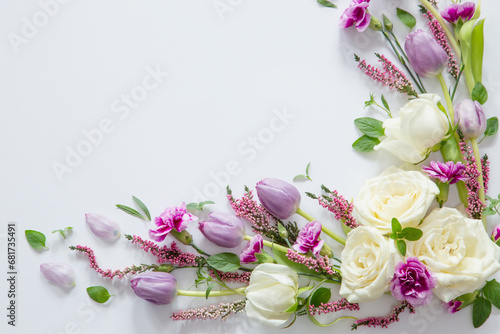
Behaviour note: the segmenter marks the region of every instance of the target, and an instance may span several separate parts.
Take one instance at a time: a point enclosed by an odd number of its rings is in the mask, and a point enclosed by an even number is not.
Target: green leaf
[[[486,102],[488,98],[488,94],[486,89],[481,82],[476,82],[471,94],[471,99],[475,101],[478,101],[482,106]]]
[[[255,253],[255,257],[256,257],[259,263],[275,263],[274,259],[267,253],[265,252],[261,253]]]
[[[414,16],[408,12],[402,9],[398,8],[397,9],[397,15],[400,20],[407,26],[411,29],[416,25],[416,20]]]
[[[496,213],[496,212],[493,208],[489,207],[485,207],[482,213],[483,215],[488,216],[495,215]]]
[[[190,203],[186,205],[186,209],[191,210],[195,210],[202,211],[205,205],[211,204],[215,204],[215,202],[211,201],[202,201],[204,202],[196,203]]]
[[[200,210],[203,210],[204,206],[207,205],[211,204],[215,204],[215,202],[213,201],[208,200],[206,201],[200,202],[199,205]]]
[[[63,229],[60,229],[52,231],[52,233],[59,233],[65,240],[66,238],[66,233],[71,232],[73,229],[73,227],[67,227]]]
[[[88,294],[91,299],[99,303],[104,303],[109,300],[111,296],[106,288],[101,286],[91,286],[86,289]]]
[[[334,4],[326,0],[317,0],[318,4],[322,5],[323,6],[332,8],[336,8],[338,7]]]
[[[381,96],[381,100],[385,108],[390,111],[390,109],[389,105],[386,100],[383,94]]]
[[[306,175],[309,176],[309,170],[311,162],[310,161],[306,167]]]
[[[472,32],[471,41],[471,56],[472,72],[475,82],[482,82],[483,52],[484,54],[484,35],[483,33],[484,19],[477,21]]]
[[[313,293],[310,300],[310,304],[316,307],[319,307],[323,302],[324,304],[328,303],[331,297],[331,289],[320,287]]]
[[[25,235],[28,242],[32,248],[36,250],[49,249],[45,244],[46,240],[46,238],[44,234],[40,232],[33,230],[25,230]]]
[[[239,269],[240,265],[240,258],[235,254],[226,252],[210,256],[207,260],[207,263],[213,268],[222,272],[234,272]]]
[[[392,230],[394,232],[400,232],[402,229],[402,227],[400,223],[397,218],[393,218],[391,222]]]
[[[206,291],[206,295],[205,296],[207,300],[211,291],[217,284],[218,283],[212,283],[207,287]]]
[[[500,309],[500,283],[494,279],[492,280],[487,282],[485,286],[483,288],[484,295],[486,299],[490,301],[494,306]]]
[[[186,205],[186,209],[191,210],[198,210],[199,206],[198,207],[198,203],[190,203]]]
[[[369,137],[376,138],[378,138],[384,135],[383,122],[379,120],[373,118],[367,117],[362,117],[364,118],[359,118],[354,120],[354,122],[356,126],[361,132]]]
[[[397,241],[396,239],[396,244],[399,251],[402,256],[405,256],[406,254],[406,242],[404,240],[400,239],[398,239]]]
[[[487,120],[487,125],[486,129],[484,133],[485,137],[492,136],[496,134],[498,130],[499,124],[498,119],[495,115],[495,117],[492,117]]]
[[[370,95],[370,99],[366,101],[365,102],[365,107],[367,107],[371,105],[376,104],[374,97],[374,95],[372,92]]]
[[[405,227],[401,232],[399,236],[409,241],[416,241],[420,239],[424,233],[419,229],[411,227]]]
[[[473,307],[473,324],[474,328],[477,328],[481,326],[487,320],[491,313],[492,307],[491,302],[488,300],[482,297],[478,297],[475,301]]]
[[[142,215],[136,210],[127,206],[119,204],[116,204],[116,207],[125,212],[131,215],[139,218],[144,220],[148,220],[147,218]]]
[[[132,197],[135,202],[141,209],[145,214],[147,217],[150,222],[151,220],[151,216],[149,211],[145,204],[139,199],[137,197],[133,196]]]
[[[360,152],[369,152],[373,151],[375,146],[379,144],[380,144],[380,140],[376,139],[378,138],[373,138],[366,135],[363,135],[355,141],[352,145],[352,147],[356,150]]]

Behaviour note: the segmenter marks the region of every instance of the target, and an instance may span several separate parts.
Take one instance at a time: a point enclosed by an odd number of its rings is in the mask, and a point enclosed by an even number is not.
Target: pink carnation
[[[187,228],[188,222],[193,221],[197,219],[197,217],[187,212],[185,203],[183,203],[178,207],[170,207],[166,208],[164,212],[160,216],[155,218],[155,224],[159,227],[155,230],[149,230],[149,234],[150,238],[158,242],[163,241],[167,235],[173,229],[179,232],[181,232]]]
[[[456,24],[460,19],[464,22],[470,20],[473,16],[475,12],[475,3],[471,2],[466,2],[461,4],[452,4],[447,7],[441,12],[441,16],[446,20],[451,23]]]
[[[369,26],[371,19],[371,15],[369,14],[367,9],[369,5],[370,0],[353,0],[347,9],[343,13],[340,18],[340,22],[339,25],[343,28],[347,28],[355,25],[358,31],[362,32]]]
[[[310,251],[317,257],[323,246],[324,241],[319,239],[322,228],[321,222],[313,221],[305,225],[300,231],[295,244],[293,245],[293,249],[300,253],[306,253]]]
[[[432,289],[437,285],[437,279],[433,273],[427,270],[426,266],[415,257],[408,258],[406,263],[400,262],[395,269],[395,273],[390,286],[392,294],[397,300],[406,301],[415,307],[430,304],[433,294]]]
[[[247,245],[242,251],[240,255],[240,261],[243,263],[247,263],[256,262],[257,260],[256,256],[254,255],[257,253],[261,253],[263,246],[263,239],[261,235],[255,235],[250,241]]]
[[[451,184],[457,183],[459,181],[463,181],[467,178],[464,174],[465,170],[465,166],[461,162],[455,163],[453,161],[449,161],[445,163],[439,162],[431,161],[429,166],[423,166],[422,168],[430,177],[439,179],[443,184],[448,182]]]

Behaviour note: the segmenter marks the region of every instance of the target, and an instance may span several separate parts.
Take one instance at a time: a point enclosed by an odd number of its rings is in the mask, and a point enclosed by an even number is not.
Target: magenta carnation
[[[465,166],[461,162],[455,163],[453,161],[449,161],[445,163],[439,162],[431,161],[429,166],[423,166],[422,169],[432,178],[436,178],[443,183],[449,182],[451,184],[457,183],[459,181],[463,181],[467,178],[464,174],[465,170]]]
[[[295,244],[293,245],[293,249],[300,253],[306,253],[310,251],[317,257],[323,246],[324,241],[319,239],[322,228],[321,222],[313,221],[305,225],[300,231]]]
[[[353,0],[347,9],[343,13],[340,18],[340,22],[339,25],[343,28],[347,28],[355,25],[358,31],[363,32],[369,25],[371,20],[371,16],[367,9],[369,5],[370,0]]]
[[[463,23],[469,20],[474,16],[475,10],[475,3],[471,2],[467,2],[460,4],[452,4],[448,6],[443,10],[441,12],[441,16],[446,20],[451,23],[455,24],[461,19]]]
[[[392,294],[397,300],[406,301],[415,307],[430,304],[433,294],[432,289],[437,285],[437,279],[433,273],[427,270],[426,266],[419,261],[415,256],[407,259],[407,263],[401,262],[395,267],[395,273],[390,286]]]
[[[498,225],[494,227],[491,237],[494,242],[496,242],[500,240],[500,225]]]
[[[158,242],[163,241],[169,232],[173,229],[179,232],[181,232],[187,228],[188,221],[189,222],[197,219],[197,217],[187,212],[185,203],[183,203],[178,207],[170,207],[166,208],[164,212],[160,216],[155,218],[155,223],[157,226],[157,230],[149,229],[149,234],[150,238]]]
[[[446,310],[447,308],[448,313],[452,314],[458,312],[463,303],[461,301],[455,300],[453,300],[447,303],[442,303]]]
[[[261,253],[263,246],[263,237],[260,235],[255,235],[250,241],[247,245],[242,251],[240,255],[240,261],[243,263],[247,263],[256,262],[257,260],[256,256],[254,255],[257,253]]]

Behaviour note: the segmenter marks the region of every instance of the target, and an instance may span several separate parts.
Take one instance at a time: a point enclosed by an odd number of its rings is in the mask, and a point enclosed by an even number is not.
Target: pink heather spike
[[[403,312],[407,308],[409,308],[411,314],[416,312],[413,306],[405,301],[404,300],[401,304],[394,306],[393,310],[391,314],[385,317],[370,317],[356,320],[354,324],[352,325],[352,329],[356,329],[360,326],[374,327],[378,327],[387,328],[391,324],[399,321],[399,314]]]
[[[314,315],[318,314],[318,315],[345,310],[356,311],[360,309],[359,304],[355,303],[351,303],[347,301],[347,299],[343,298],[337,301],[326,303],[327,304],[321,303],[321,306],[316,307],[312,305],[309,306],[309,314]]]
[[[244,312],[246,301],[244,300],[239,300],[234,302],[228,303],[221,303],[217,305],[212,305],[205,307],[194,309],[182,310],[173,314],[170,318],[175,321],[184,320],[192,320],[196,319],[207,320],[213,320],[219,318],[223,321],[227,320],[230,315],[239,313]]]

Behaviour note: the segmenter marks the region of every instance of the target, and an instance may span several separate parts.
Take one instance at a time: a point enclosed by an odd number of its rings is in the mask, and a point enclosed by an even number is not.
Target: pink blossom
[[[173,229],[179,232],[181,232],[187,228],[188,222],[193,221],[197,219],[197,217],[187,212],[185,203],[183,203],[178,207],[170,207],[166,208],[164,212],[160,216],[155,218],[155,224],[159,227],[155,230],[149,230],[149,234],[150,238],[158,242],[163,241],[168,233]]]
[[[415,307],[430,304],[433,294],[432,289],[437,285],[437,279],[433,273],[427,270],[426,266],[419,261],[415,256],[407,259],[407,263],[401,262],[396,266],[395,273],[390,286],[392,294],[397,300],[406,301]]]
[[[321,222],[313,221],[305,225],[300,231],[295,244],[293,245],[293,249],[300,253],[306,253],[310,250],[317,257],[323,246],[324,241],[319,239],[322,228]]]
[[[353,0],[347,9],[343,13],[341,16],[339,25],[343,28],[347,28],[355,25],[359,32],[363,32],[369,25],[371,20],[371,16],[367,9],[369,5],[370,0]]]
[[[452,4],[447,7],[441,11],[441,16],[446,20],[451,23],[456,24],[460,19],[463,22],[470,20],[473,16],[475,12],[475,3],[471,2],[466,2],[461,4]]]
[[[263,239],[261,235],[255,235],[250,241],[247,245],[242,251],[240,255],[240,261],[243,263],[247,263],[256,262],[257,260],[256,256],[254,255],[257,253],[261,253],[263,246]]]
[[[453,161],[449,161],[445,163],[439,162],[431,161],[429,166],[423,166],[422,169],[432,178],[436,178],[443,183],[449,182],[451,184],[457,183],[459,181],[463,181],[467,178],[464,174],[465,170],[465,166],[461,162],[455,163]]]
[[[461,301],[455,300],[453,300],[447,303],[442,303],[446,310],[447,308],[448,313],[452,314],[458,312],[463,303]]]
[[[494,242],[496,242],[500,240],[500,225],[497,225],[493,230],[491,237]]]

